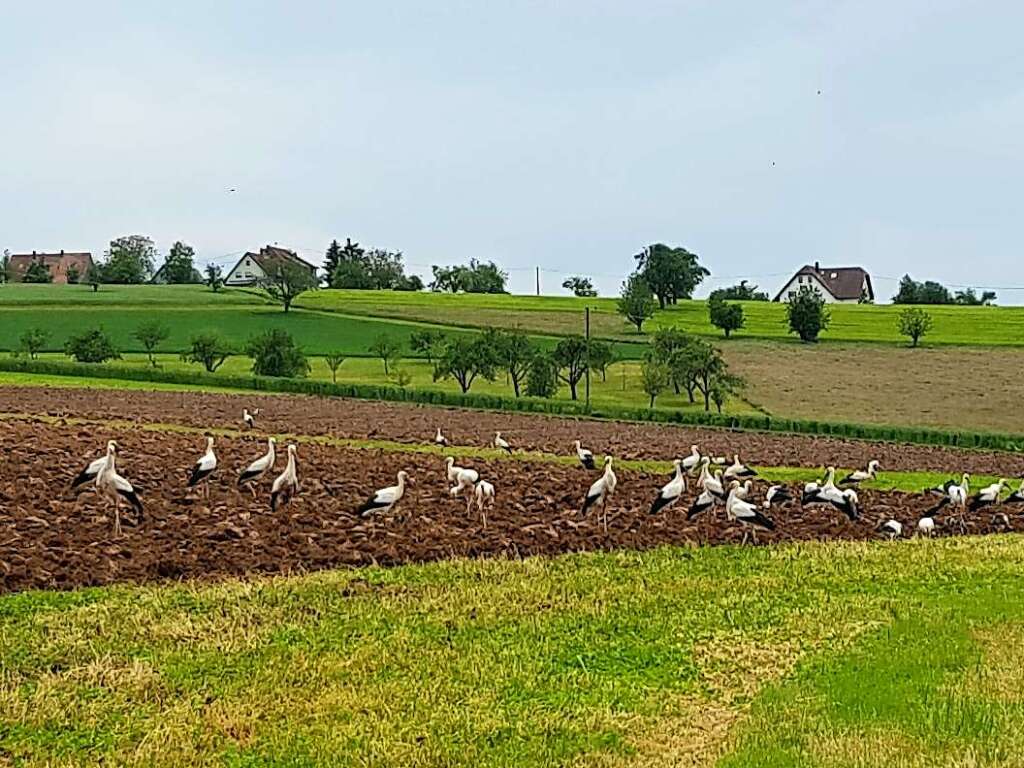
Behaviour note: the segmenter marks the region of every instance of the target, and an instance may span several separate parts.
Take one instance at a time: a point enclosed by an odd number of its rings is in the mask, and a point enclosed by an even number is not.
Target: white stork
[[[812,483],[808,484],[805,488],[802,504],[807,505],[821,503],[829,504],[846,515],[851,521],[855,521],[859,516],[858,504],[859,498],[853,489],[840,490],[834,483],[835,467],[828,467],[825,483],[819,486],[815,492],[812,487],[818,484]]]
[[[1022,481],[1017,491],[1015,491],[1009,496],[1007,498],[1004,503],[1016,504],[1019,503],[1024,503],[1024,481]]]
[[[255,413],[251,413],[246,407],[243,411],[242,421],[248,429],[254,429],[256,425],[255,417]]]
[[[285,469],[274,481],[272,485],[270,503],[272,512],[276,511],[280,500],[280,506],[287,505],[292,498],[299,490],[299,482],[296,465],[297,447],[290,443],[287,447],[287,463]]]
[[[440,427],[438,427],[436,433],[434,440],[435,444],[442,447],[447,447],[449,444],[449,442],[445,436],[444,436]]]
[[[480,479],[477,471],[473,469],[460,469],[455,478],[455,485],[449,489],[450,496],[455,497],[461,493],[466,491],[467,499],[466,512],[469,513],[473,502],[474,497],[475,485]]]
[[[748,527],[745,531],[742,543],[746,544],[749,534],[756,545],[756,531],[759,529],[774,530],[775,524],[760,511],[755,504],[746,500],[749,490],[749,485],[741,486],[738,480],[733,480],[730,486],[730,491],[726,501],[726,512],[728,517],[741,523]]]
[[[969,510],[973,512],[985,507],[998,503],[1001,494],[1008,484],[1005,479],[1000,478],[998,482],[981,489],[978,493],[971,497],[969,504]]]
[[[709,473],[710,457],[703,457],[701,464],[701,473],[698,480],[698,484],[703,490],[693,502],[687,514],[687,519],[691,520],[699,514],[711,508],[717,503],[724,503],[727,497],[722,480],[722,470],[716,470],[714,477]]]
[[[590,470],[594,470],[596,467],[592,451],[582,447],[580,440],[575,440],[574,443],[575,448],[578,459],[584,468]]]
[[[963,473],[959,484],[954,480],[949,480],[942,486],[938,488],[930,489],[931,492],[941,492],[943,497],[929,512],[929,516],[939,511],[948,505],[952,505],[958,507],[962,510],[966,508],[970,485],[970,473]]]
[[[890,519],[879,525],[876,530],[885,537],[891,540],[899,538],[903,535],[903,526],[898,520]]]
[[[481,515],[483,527],[486,527],[487,521],[485,508],[488,506],[493,507],[496,494],[494,485],[489,482],[481,479],[476,485],[473,496],[474,496],[477,508]]]
[[[493,442],[493,447],[497,449],[505,451],[511,455],[512,451],[510,444],[502,437],[501,432],[496,432]]]
[[[604,463],[604,471],[601,477],[590,486],[582,506],[581,514],[585,514],[593,505],[600,505],[604,530],[607,531],[607,502],[613,494],[617,483],[617,479],[612,468],[613,460],[611,456],[605,456]]]
[[[204,497],[209,498],[209,484],[208,479],[216,469],[217,465],[217,459],[213,449],[214,443],[214,438],[208,435],[205,451],[191,469],[187,483],[188,488],[192,488],[202,481],[206,481],[203,486]]]
[[[880,467],[880,462],[876,460],[869,461],[865,470],[857,470],[852,472],[840,481],[839,485],[858,485],[863,482],[870,480],[874,480]]]
[[[368,517],[371,513],[379,511],[388,514],[404,496],[406,484],[408,480],[408,475],[404,470],[397,473],[397,484],[392,486],[377,490],[356,512],[363,517]]]
[[[741,462],[738,455],[734,455],[732,464],[726,468],[723,474],[723,479],[726,481],[751,478],[757,475],[757,472]]]
[[[687,473],[692,475],[698,468],[701,464],[702,458],[697,445],[691,445],[691,453],[682,459],[682,467]]]
[[[469,470],[463,467],[455,465],[455,459],[452,457],[446,457],[445,462],[447,479],[450,482],[458,483],[459,475],[464,472],[469,472],[476,474],[475,470]],[[477,477],[472,480],[472,483],[476,483]]]
[[[772,485],[767,490],[763,504],[764,508],[769,509],[773,506],[782,505],[793,501],[792,497],[786,487],[782,485]]]
[[[274,437],[269,437],[267,442],[268,446],[267,453],[251,463],[240,475],[237,482],[239,488],[247,484],[252,492],[253,499],[256,495],[255,484],[269,471],[273,468],[276,460],[276,450],[275,452],[276,440]]]
[[[107,452],[98,458],[90,462],[76,477],[70,486],[70,490],[74,491],[89,483],[93,483],[107,461],[107,454],[112,451],[115,456],[117,452],[117,443],[112,440],[107,442]]]
[[[676,503],[686,490],[686,482],[682,467],[683,462],[677,458],[673,463],[675,470],[673,478],[665,485],[661,489],[655,498],[650,509],[650,514],[656,514],[661,510],[669,507]]]
[[[131,483],[126,479],[117,473],[115,465],[116,444],[112,441],[108,446],[106,460],[96,477],[96,486],[98,493],[114,504],[114,536],[122,535],[120,508],[120,502],[122,498],[126,499],[138,515],[138,521],[142,521],[143,507]]]
[[[936,525],[934,518],[930,516],[927,516],[920,518],[917,524],[917,529],[919,534],[930,538],[934,533]]]

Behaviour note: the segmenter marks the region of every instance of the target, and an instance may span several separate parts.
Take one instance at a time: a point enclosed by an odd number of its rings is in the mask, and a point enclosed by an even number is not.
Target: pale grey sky
[[[403,250],[412,266],[492,258],[511,272],[514,291],[532,291],[534,265],[544,266],[544,292],[560,292],[561,273],[593,274],[603,294],[615,293],[640,246],[659,240],[699,253],[719,284],[745,275],[773,291],[803,262],[867,266],[886,298],[903,272],[960,285],[1024,286],[1024,261],[1018,254],[1024,126],[1024,5],[1008,2],[583,2],[348,2],[305,1],[54,2],[5,5],[0,14],[0,249],[102,249],[113,236],[143,232],[164,252],[178,237],[194,245],[202,260],[222,258],[275,240],[316,261],[332,237]],[[1024,303],[1024,291],[1002,291],[1002,303]]]

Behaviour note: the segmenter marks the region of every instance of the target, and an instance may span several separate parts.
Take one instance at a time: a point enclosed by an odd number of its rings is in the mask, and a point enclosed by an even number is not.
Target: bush
[[[302,349],[297,346],[289,333],[281,329],[272,329],[249,339],[244,352],[253,359],[253,373],[261,376],[300,378],[304,377],[310,372],[310,366]]]
[[[823,297],[812,287],[804,285],[795,295],[790,298],[786,305],[787,321],[791,332],[797,333],[804,342],[816,342],[821,331],[826,330],[830,322],[830,315]]]
[[[744,311],[742,305],[736,303],[730,304],[717,297],[713,297],[708,301],[709,317],[711,324],[723,330],[726,338],[730,337],[732,332],[743,328],[745,324]]]
[[[211,332],[207,332],[192,337],[189,350],[181,354],[181,360],[190,363],[202,364],[207,372],[212,373],[216,371],[232,353],[230,345],[218,334]]]
[[[79,335],[70,337],[65,344],[65,351],[68,356],[73,357],[78,363],[102,363],[112,359],[120,359],[120,355],[109,338],[101,328],[97,328],[85,332]]]
[[[556,395],[559,388],[558,365],[550,354],[544,353],[538,353],[532,358],[527,375],[527,380],[525,392],[527,396],[545,398],[550,398]]]

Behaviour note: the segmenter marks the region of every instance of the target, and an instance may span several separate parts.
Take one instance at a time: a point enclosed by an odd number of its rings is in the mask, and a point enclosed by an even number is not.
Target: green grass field
[[[21,594],[0,599],[0,752],[11,765],[288,766],[338,765],[481,766],[1015,766],[1024,750],[1024,687],[1018,659],[1024,648],[1024,544],[1014,536],[980,539],[868,544],[833,543],[763,548],[666,549],[640,554],[595,554],[523,561],[455,561],[420,566],[325,573],[300,578]]]

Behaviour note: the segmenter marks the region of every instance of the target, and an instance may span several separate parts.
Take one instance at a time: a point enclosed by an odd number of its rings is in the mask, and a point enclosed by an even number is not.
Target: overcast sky
[[[714,272],[706,288],[746,276],[773,291],[802,263],[865,266],[886,298],[903,272],[956,284],[1024,287],[1024,260],[1020,256],[1024,168],[1024,4],[1009,2],[630,2],[454,2],[202,1],[4,3],[0,24],[0,249],[89,249],[98,255],[115,235],[147,233],[163,252],[179,237],[194,245],[201,260],[221,259],[275,240],[316,261],[332,237],[403,251],[414,272],[429,273],[429,264],[491,258],[510,271],[513,291],[533,291],[533,266],[543,266],[544,292],[561,292],[562,273],[592,274],[603,294],[615,293],[641,245],[658,241],[688,247]],[[1024,291],[1003,291],[1001,303],[1024,303]]]

